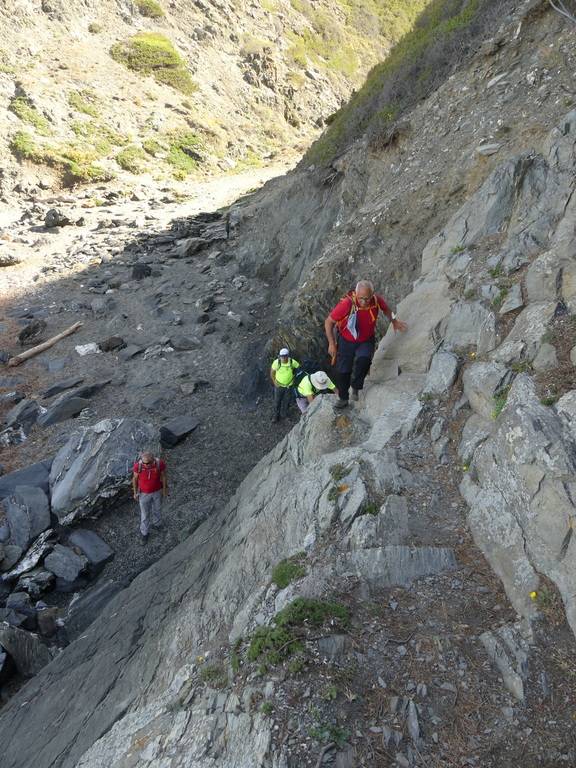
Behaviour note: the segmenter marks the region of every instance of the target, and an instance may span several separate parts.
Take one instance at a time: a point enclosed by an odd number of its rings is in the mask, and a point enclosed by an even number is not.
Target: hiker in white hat
[[[285,417],[290,401],[292,390],[296,383],[295,376],[295,372],[300,369],[300,363],[295,359],[290,357],[290,350],[285,347],[280,350],[278,357],[272,363],[270,371],[270,375],[274,388],[274,394],[275,412],[273,418],[273,422],[279,422],[282,417]]]
[[[325,372],[320,370],[314,373],[305,375],[300,381],[297,388],[297,399],[296,401],[301,413],[305,414],[310,404],[318,394],[333,394],[336,390],[336,386],[330,379]]]

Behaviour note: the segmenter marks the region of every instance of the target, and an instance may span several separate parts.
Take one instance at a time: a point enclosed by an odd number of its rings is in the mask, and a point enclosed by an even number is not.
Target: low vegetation
[[[88,89],[71,92],[68,97],[68,102],[71,107],[77,111],[93,117],[97,117],[99,113],[98,107],[99,103],[99,99],[94,92]]]
[[[187,95],[192,94],[197,88],[188,71],[184,60],[177,51],[171,41],[164,35],[154,32],[141,32],[125,41],[117,43],[110,48],[110,56],[129,69],[144,75],[151,75],[159,82],[169,86]]]
[[[38,145],[32,136],[23,130],[13,136],[10,142],[10,148],[13,154],[20,160],[49,166],[55,168],[61,172],[65,186],[80,183],[109,181],[114,175],[94,163],[98,156],[96,151],[73,145],[44,146]]]
[[[218,664],[210,664],[212,665],[207,665],[201,668],[200,673],[200,680],[210,687],[218,689],[226,687],[228,683],[228,677],[222,665]]]
[[[165,135],[165,139],[168,145],[168,149],[166,162],[173,167],[176,178],[183,179],[190,173],[197,169],[202,159],[202,142],[198,135],[188,130],[178,130]]]
[[[371,70],[363,86],[342,109],[337,112],[321,138],[312,145],[305,157],[307,163],[327,164],[359,136],[367,133],[373,147],[383,146],[390,141],[393,124],[409,109],[439,86],[467,54],[484,28],[488,17],[493,17],[496,0],[431,0],[412,28],[394,47],[386,59]],[[419,11],[425,4],[414,3],[413,7]],[[413,5],[397,1],[396,6]],[[407,21],[412,22],[415,16],[409,16]]]
[[[34,106],[30,100],[23,96],[19,96],[14,98],[10,101],[9,108],[21,121],[35,128],[36,132],[42,135],[48,136],[51,132],[49,122]]]
[[[508,386],[494,396],[494,406],[492,414],[492,419],[497,419],[502,411],[507,401],[508,395],[510,390],[510,386]]]
[[[150,18],[156,19],[164,17],[165,15],[164,11],[160,3],[155,0],[136,0],[136,5],[138,10],[141,15]]]
[[[283,560],[278,563],[273,570],[272,575],[272,582],[280,589],[284,589],[293,581],[306,575],[306,569],[304,565],[306,558],[306,553],[299,553],[291,557]]]
[[[102,27],[99,23],[93,22],[88,25],[88,29],[89,33],[93,34],[97,34],[101,33],[103,28]]]
[[[328,621],[333,625],[347,626],[349,619],[349,613],[347,608],[341,604],[308,598],[297,598],[274,617],[272,625],[259,627],[252,637],[247,653],[248,661],[260,660],[264,667],[277,665],[293,654],[302,653],[304,649],[305,630],[320,627]]]
[[[115,160],[122,169],[136,174],[144,171],[146,156],[146,152],[141,148],[133,145],[127,147],[116,155]]]

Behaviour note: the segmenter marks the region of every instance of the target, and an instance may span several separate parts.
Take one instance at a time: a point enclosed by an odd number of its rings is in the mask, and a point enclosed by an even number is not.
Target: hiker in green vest
[[[300,379],[297,388],[296,400],[298,407],[302,414],[306,413],[310,404],[318,394],[334,394],[337,388],[324,371],[318,371],[311,374],[307,374]]]
[[[279,422],[281,418],[285,417],[288,408],[293,386],[295,383],[295,373],[300,367],[300,363],[296,360],[290,357],[290,352],[288,348],[281,348],[279,355],[273,362],[270,371],[270,377],[275,388],[274,393],[275,412],[273,418],[273,422]]]

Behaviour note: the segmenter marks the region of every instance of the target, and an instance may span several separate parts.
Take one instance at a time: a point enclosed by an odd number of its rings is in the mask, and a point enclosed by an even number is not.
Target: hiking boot
[[[145,534],[141,534],[141,545],[144,546],[147,544],[149,536],[148,534],[144,535]]]
[[[358,402],[359,398],[359,391],[355,389],[352,389],[352,393],[351,398],[353,401]]]
[[[339,398],[334,405],[335,410],[336,409],[343,409],[347,407],[348,407],[350,401]]]

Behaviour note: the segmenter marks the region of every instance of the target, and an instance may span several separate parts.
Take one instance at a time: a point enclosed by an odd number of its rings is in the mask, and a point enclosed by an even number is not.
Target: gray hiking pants
[[[149,532],[149,527],[151,522],[155,525],[159,525],[161,521],[162,490],[150,493],[139,493],[140,517],[140,531],[143,536],[147,536]]]

